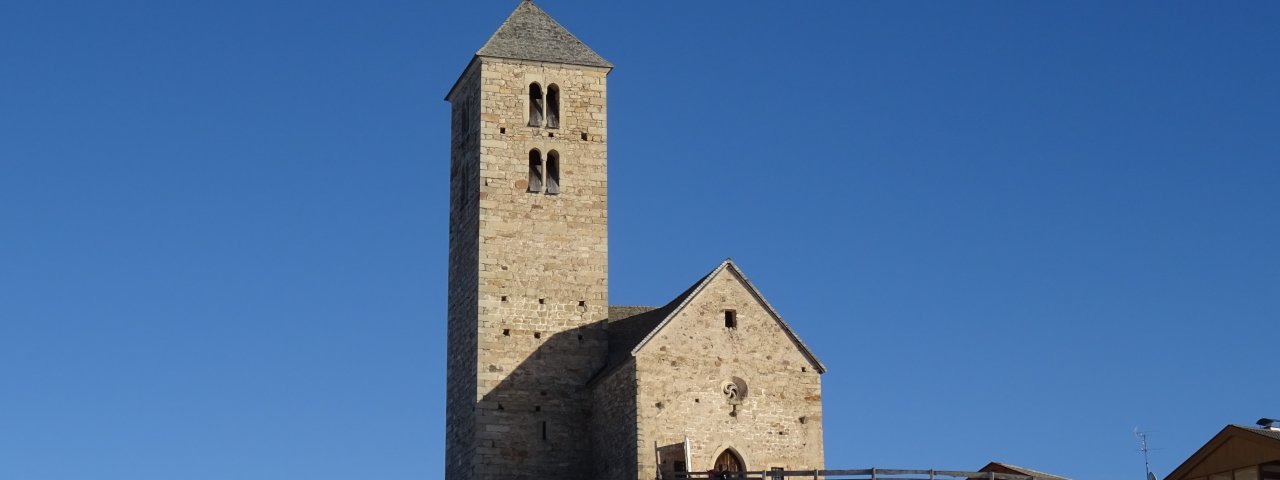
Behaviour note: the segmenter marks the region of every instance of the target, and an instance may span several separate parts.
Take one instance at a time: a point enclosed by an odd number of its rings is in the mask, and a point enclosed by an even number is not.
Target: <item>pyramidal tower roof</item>
[[[612,68],[611,64],[578,39],[544,11],[529,0],[522,0],[520,4],[476,54],[482,56]]]

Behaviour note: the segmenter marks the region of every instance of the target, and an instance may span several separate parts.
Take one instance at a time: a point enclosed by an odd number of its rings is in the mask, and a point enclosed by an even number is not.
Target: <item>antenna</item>
[[[1140,447],[1139,450],[1143,453],[1144,461],[1144,465],[1146,473],[1146,480],[1156,480],[1155,475],[1151,472],[1149,458],[1149,454],[1150,450],[1147,439],[1148,432],[1140,431],[1138,427],[1135,427],[1133,431],[1134,435],[1138,438]]]

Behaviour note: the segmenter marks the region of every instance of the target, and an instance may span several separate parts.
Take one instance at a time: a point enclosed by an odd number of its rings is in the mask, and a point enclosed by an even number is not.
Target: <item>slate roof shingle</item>
[[[1255,426],[1234,425],[1238,427],[1263,436],[1269,437],[1276,440],[1280,440],[1280,430],[1274,430],[1263,428],[1259,428]]]
[[[610,68],[614,66],[578,39],[544,11],[528,0],[524,0],[475,55],[482,56]]]

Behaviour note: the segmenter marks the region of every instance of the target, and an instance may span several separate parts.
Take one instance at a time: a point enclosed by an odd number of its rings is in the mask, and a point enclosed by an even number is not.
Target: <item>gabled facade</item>
[[[675,470],[817,468],[822,466],[820,363],[729,260],[663,308],[609,306],[607,215],[607,78],[612,66],[530,1],[525,0],[474,56],[446,97],[452,107],[446,430],[446,479],[650,479]]]
[[[1165,480],[1280,480],[1280,429],[1262,428],[1228,425],[1166,477]]]
[[[649,310],[637,307],[610,309],[623,314],[610,320],[611,365],[592,385],[594,400],[593,411],[602,414],[592,422],[594,444],[611,446],[595,452],[597,471],[609,471],[608,478],[670,478],[678,471],[728,470],[731,463],[741,470],[756,471],[773,469],[806,470],[823,468],[822,419],[820,375],[826,370],[734,263],[728,259],[667,305]]]

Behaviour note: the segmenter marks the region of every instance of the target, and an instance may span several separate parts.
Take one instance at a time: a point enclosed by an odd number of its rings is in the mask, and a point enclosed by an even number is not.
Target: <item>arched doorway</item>
[[[718,472],[745,472],[745,464],[741,458],[730,448],[726,448],[719,456],[716,460],[714,466],[714,470]]]

